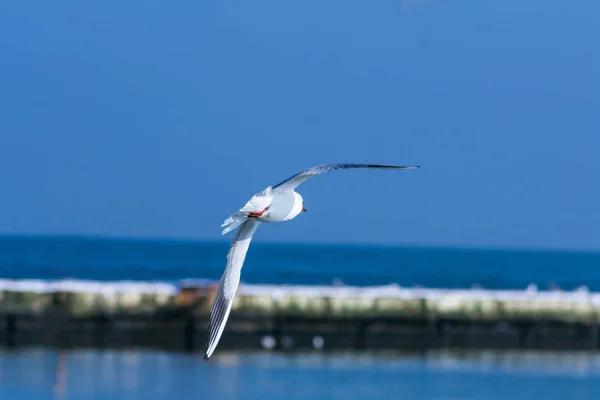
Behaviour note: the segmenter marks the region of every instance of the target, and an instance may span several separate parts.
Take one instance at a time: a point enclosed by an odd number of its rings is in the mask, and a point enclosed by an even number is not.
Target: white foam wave
[[[464,300],[485,300],[548,303],[585,303],[595,306],[600,306],[600,292],[590,292],[584,288],[573,291],[539,291],[533,286],[523,290],[450,289],[410,288],[393,285],[374,286],[368,287],[312,285],[276,285],[240,284],[239,294],[247,296],[268,296],[274,298],[285,296],[343,298],[348,297],[417,299],[432,299],[450,298]],[[207,288],[217,282],[202,279],[194,280],[184,280],[177,283],[130,281],[96,281],[67,279],[54,281],[40,280],[22,280],[0,279],[0,291],[42,293],[64,292],[109,294],[126,293],[175,296],[183,286]]]

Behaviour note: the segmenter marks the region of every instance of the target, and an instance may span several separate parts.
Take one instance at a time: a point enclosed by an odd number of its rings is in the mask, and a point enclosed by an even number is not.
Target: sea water
[[[413,355],[355,353],[319,354],[223,353],[205,363],[199,355],[141,351],[118,351],[26,349],[8,352],[0,351],[0,399],[55,400],[203,399],[284,400],[308,399],[313,400],[347,399],[352,400],[402,399],[421,400],[559,400],[596,399],[600,390],[600,356],[592,353],[566,353],[488,352],[446,353],[437,351]]]
[[[490,289],[524,289],[531,284],[536,284],[539,289],[560,288],[570,290],[586,285],[590,290],[600,290],[600,253],[567,251],[492,250],[480,249],[312,245],[268,244],[256,241],[250,247],[242,274],[242,281],[250,283],[301,284],[317,284],[382,285],[394,283],[404,286],[422,286],[434,288],[468,288],[475,285]],[[0,278],[57,279],[69,278],[105,281],[124,280],[143,280],[172,282],[184,279],[219,279],[225,266],[229,242],[214,243],[197,241],[110,239],[67,237],[6,237],[0,237]]]
[[[0,399],[91,399],[106,400],[183,398],[265,400],[326,399],[521,400],[539,398],[546,400],[595,399],[600,391],[600,356],[595,353],[464,352],[458,353],[435,351],[419,354],[325,353],[295,354],[221,352],[206,363],[200,355],[132,350],[122,351],[30,349],[0,350]],[[396,283],[407,286],[466,288],[477,285],[492,289],[523,289],[532,283],[543,289],[554,286],[571,289],[584,285],[593,290],[600,290],[600,254],[575,252],[306,245],[276,245],[257,242],[251,246],[241,278],[248,283],[370,285]],[[0,278],[122,280],[144,280],[174,282],[183,279],[218,279],[223,271],[229,244],[186,241],[131,240],[55,237],[1,237],[0,242]]]

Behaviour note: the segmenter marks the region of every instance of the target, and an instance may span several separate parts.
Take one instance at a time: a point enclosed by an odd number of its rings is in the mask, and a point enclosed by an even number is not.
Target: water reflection
[[[200,355],[139,351],[111,351],[30,349],[13,351],[0,351],[0,398],[16,398],[65,400],[86,398],[119,400],[132,398],[170,398],[178,394],[200,398],[239,399],[262,398],[266,399],[325,398],[384,398],[399,389],[423,399],[438,399],[439,393],[454,393],[468,399],[472,394],[491,399],[507,398],[494,385],[510,385],[513,379],[526,389],[530,383],[529,396],[559,383],[562,390],[575,390],[570,398],[593,396],[600,388],[600,354],[589,352],[561,352],[473,351],[442,350],[417,353],[355,353],[249,353],[221,352],[205,364]],[[434,380],[436,387],[429,387]],[[584,386],[576,382],[587,382]]]
[[[454,370],[469,370],[483,372],[490,370],[499,370],[510,372],[554,373],[572,375],[600,375],[600,353],[587,351],[575,352],[539,352],[529,351],[463,350],[444,349],[419,352],[370,352],[294,353],[290,354],[272,353],[254,353],[224,352],[210,360],[222,366],[237,366],[251,362],[262,368],[277,368],[294,366],[300,368],[326,367],[330,369],[353,369],[367,366],[398,369],[413,368],[419,365],[429,369]]]
[[[64,350],[59,350],[58,355],[56,367],[56,380],[54,385],[53,390],[56,395],[55,398],[58,400],[62,400],[64,396],[66,378],[67,372],[66,374],[67,358],[68,356]]]

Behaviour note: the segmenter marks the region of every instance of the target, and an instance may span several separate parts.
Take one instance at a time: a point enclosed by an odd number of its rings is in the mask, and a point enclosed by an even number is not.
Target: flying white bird
[[[224,221],[222,235],[227,233],[239,226],[229,248],[226,267],[215,294],[211,308],[204,360],[208,360],[212,355],[220,339],[230,313],[232,304],[240,281],[241,270],[252,238],[260,222],[281,222],[291,220],[305,210],[302,196],[295,191],[296,187],[309,178],[333,170],[356,168],[370,168],[396,170],[419,168],[419,166],[397,166],[362,164],[327,164],[310,168],[291,177],[274,186],[270,186],[255,195],[238,211]]]

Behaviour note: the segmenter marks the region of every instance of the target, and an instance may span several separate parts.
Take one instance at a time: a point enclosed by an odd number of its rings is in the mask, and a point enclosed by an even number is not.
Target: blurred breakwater
[[[592,293],[582,289],[570,292],[558,291],[538,291],[533,287],[520,291],[464,290],[409,288],[393,285],[373,287],[324,286],[287,286],[241,284],[224,334],[219,347],[223,349],[415,349],[438,348],[511,348],[600,349],[600,293]],[[21,346],[158,347],[184,351],[203,350],[210,306],[217,282],[207,281],[183,281],[175,283],[7,280],[0,280],[0,346]]]

